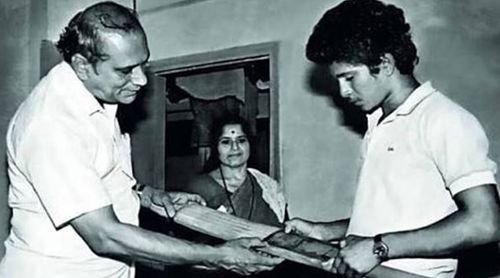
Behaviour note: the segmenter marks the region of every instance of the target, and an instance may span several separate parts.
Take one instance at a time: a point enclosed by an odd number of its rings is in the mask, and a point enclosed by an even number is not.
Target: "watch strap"
[[[138,183],[137,183],[131,188],[139,195],[141,195],[143,191],[146,186],[146,184]]]

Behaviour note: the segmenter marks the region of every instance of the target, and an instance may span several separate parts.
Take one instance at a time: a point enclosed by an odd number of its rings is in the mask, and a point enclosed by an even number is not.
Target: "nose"
[[[238,147],[240,147],[238,142],[236,141],[231,141],[231,148],[232,150],[236,150],[240,148]]]
[[[147,77],[145,73],[144,68],[141,66],[137,66],[137,67],[133,69],[132,75],[131,77],[131,81],[134,85],[142,87],[143,86],[147,84]]]
[[[352,93],[352,89],[347,83],[347,82],[341,79],[339,79],[339,85],[340,95],[344,98],[348,98]]]

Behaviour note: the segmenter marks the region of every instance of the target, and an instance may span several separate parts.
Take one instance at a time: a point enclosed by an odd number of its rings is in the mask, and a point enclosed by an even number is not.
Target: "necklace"
[[[231,199],[231,194],[226,183],[224,175],[222,171],[221,167],[219,167],[220,176],[221,176],[227,200],[232,210],[234,215],[237,216],[236,210]],[[252,192],[251,197],[250,210],[248,215],[245,219],[250,219],[252,215],[254,206],[255,191],[255,187],[254,182],[252,178],[248,176],[250,173],[249,174],[247,170],[247,176],[250,180],[251,186],[251,190]]]

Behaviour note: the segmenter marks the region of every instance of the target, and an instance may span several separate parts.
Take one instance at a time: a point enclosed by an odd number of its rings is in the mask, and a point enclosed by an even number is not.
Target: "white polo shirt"
[[[71,220],[83,214],[111,204],[119,220],[134,225],[138,224],[139,199],[131,188],[135,183],[131,168],[129,136],[121,134],[116,117],[117,105],[107,105],[103,108],[85,87],[68,64],[63,61],[51,70],[39,83],[17,111],[8,128],[7,141],[8,172],[11,183],[9,189],[9,205],[12,209],[11,232],[5,243],[6,253],[0,265],[0,277],[17,278],[73,277],[82,278],[102,277],[113,278],[133,278],[133,270],[129,264],[97,256],[69,224]]]
[[[348,234],[371,236],[381,233],[415,229],[423,227],[439,221],[457,210],[453,195],[472,187],[487,184],[495,184],[496,165],[488,156],[488,141],[481,125],[471,114],[436,90],[427,82],[415,90],[404,103],[379,123],[382,113],[380,109],[368,116],[368,130],[365,136],[362,148],[362,165],[359,176],[358,186],[349,227]],[[397,259],[388,261],[384,265],[431,277],[453,277],[456,270],[456,259]]]

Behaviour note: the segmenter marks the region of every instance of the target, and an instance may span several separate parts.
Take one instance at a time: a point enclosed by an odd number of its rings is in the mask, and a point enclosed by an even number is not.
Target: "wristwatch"
[[[382,240],[382,236],[383,235],[379,234],[374,237],[373,247],[372,251],[375,256],[382,261],[384,261],[388,259],[389,251],[389,246]]]

